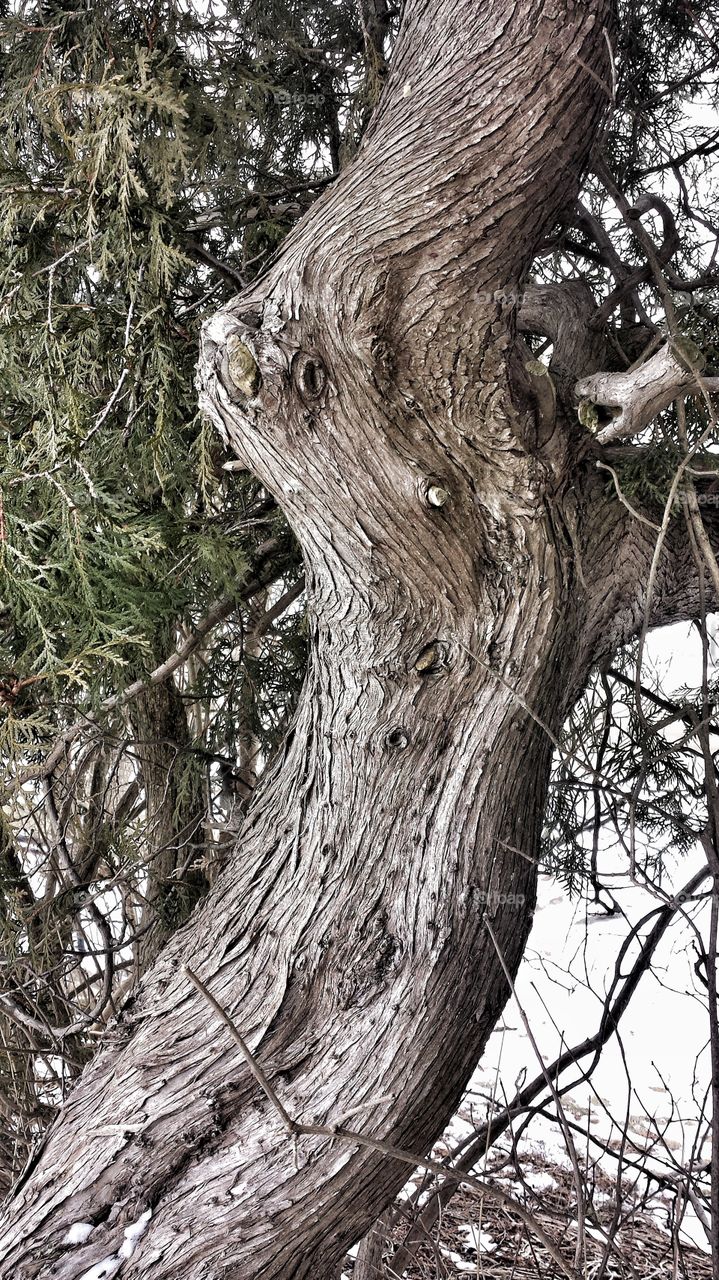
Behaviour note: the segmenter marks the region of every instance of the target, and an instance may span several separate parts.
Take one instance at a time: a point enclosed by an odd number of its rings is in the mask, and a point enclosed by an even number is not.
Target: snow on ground
[[[619,1037],[608,1042],[590,1082],[577,1082],[562,1099],[581,1167],[598,1219],[591,1217],[583,1224],[587,1248],[604,1249],[618,1197],[625,1225],[616,1240],[621,1251],[658,1276],[671,1275],[677,1197],[637,1170],[625,1166],[617,1183],[622,1136],[626,1132],[624,1159],[663,1174],[677,1173],[703,1145],[708,1157],[706,1106],[709,1077],[706,994],[694,971],[693,928],[706,926],[707,904],[693,904],[690,920],[674,919],[619,1025]],[[461,1106],[433,1153],[441,1159],[483,1124],[493,1099],[495,1112],[541,1070],[519,1009],[520,1004],[545,1065],[598,1029],[605,995],[614,977],[617,957],[631,926],[661,905],[651,892],[617,873],[610,885],[624,915],[608,916],[569,896],[553,877],[541,875],[534,927],[517,979],[516,994],[491,1038]],[[566,1143],[556,1120],[536,1115],[517,1144],[521,1171],[501,1156],[512,1147],[508,1132],[475,1168],[476,1174],[497,1184],[537,1215],[556,1240],[561,1232],[565,1250],[577,1236],[577,1200]],[[499,1205],[459,1193],[446,1212],[438,1246],[448,1274],[484,1274],[506,1221]],[[678,1236],[683,1246],[710,1252],[707,1233],[691,1207],[682,1200]],[[675,867],[676,884],[685,884],[700,863],[687,858]],[[695,1255],[684,1259],[686,1275],[708,1276]],[[639,947],[637,943],[624,957],[620,972],[626,976]],[[496,1268],[499,1275],[508,1258],[505,1234]],[[404,1187],[408,1200],[420,1182],[420,1172]],[[411,1276],[435,1274],[426,1260]]]
[[[697,1138],[706,1134],[705,1106],[709,1075],[705,994],[695,975],[691,925],[679,921],[668,931],[656,955],[653,971],[644,975],[619,1028],[619,1036],[606,1045],[590,1082],[578,1083],[563,1101],[568,1119],[616,1148],[625,1127],[628,1133],[627,1158],[642,1156],[648,1167],[667,1173],[688,1162]],[[616,958],[629,927],[658,905],[646,890],[630,884],[611,887],[627,918],[592,914],[582,901],[570,900],[556,880],[542,876],[533,932],[517,980],[516,992],[490,1042],[450,1132],[453,1139],[460,1138],[484,1116],[487,1098],[511,1098],[519,1085],[535,1077],[541,1069],[527,1035],[516,1001],[521,1005],[545,1064],[596,1031],[601,1015],[603,998],[613,978]],[[525,1148],[567,1168],[570,1162],[560,1129],[548,1120],[537,1116],[530,1126]],[[706,1234],[690,1212],[684,1224],[686,1238],[706,1248]],[[618,1163],[609,1155],[599,1157],[600,1167],[615,1178]],[[625,974],[636,952],[634,948],[622,965]],[[585,1152],[588,1143],[575,1133],[576,1144]],[[600,1150],[589,1142],[590,1157],[597,1158]],[[688,879],[690,867],[682,866],[680,879]],[[528,1183],[539,1190],[537,1173]]]
[[[605,1047],[590,1082],[579,1082],[562,1098],[582,1170],[593,1190],[592,1203],[604,1226],[585,1222],[585,1236],[603,1247],[617,1200],[618,1159],[601,1149],[608,1145],[617,1155],[626,1130],[625,1159],[663,1174],[678,1172],[702,1146],[708,1157],[707,1093],[709,1078],[706,994],[694,971],[693,930],[706,925],[707,904],[692,904],[689,920],[675,919],[655,954],[652,970],[644,974],[614,1038]],[[651,892],[617,873],[610,887],[624,915],[606,916],[579,898],[571,899],[555,878],[541,875],[534,926],[517,980],[516,991],[491,1039],[459,1110],[434,1152],[439,1159],[483,1124],[493,1099],[495,1112],[522,1086],[540,1073],[540,1065],[525,1029],[520,1004],[545,1065],[598,1029],[605,995],[613,980],[618,955],[631,926],[661,905]],[[540,1206],[565,1216],[566,1234],[576,1233],[576,1204],[569,1153],[558,1123],[536,1115],[518,1144],[521,1171],[496,1157],[511,1148],[507,1133],[474,1172],[497,1183],[536,1214]],[[652,1267],[662,1268],[670,1256],[676,1197],[634,1169],[624,1167],[618,1191],[635,1247]],[[446,1218],[439,1248],[450,1272],[482,1274],[477,1260],[493,1252],[497,1217],[488,1232],[460,1217],[477,1210],[483,1226],[497,1206],[470,1198],[456,1206],[458,1225]],[[708,1235],[690,1205],[681,1204],[681,1243],[709,1253]],[[701,864],[690,857],[678,862],[673,875],[678,885],[684,884]],[[639,947],[635,944],[622,961],[621,973],[626,976]],[[418,1173],[404,1189],[407,1200],[421,1180]],[[561,1078],[578,1080],[579,1071]],[[662,1254],[659,1236],[667,1241]],[[671,877],[663,883],[671,891]]]
[[[686,903],[686,918],[673,920],[619,1025],[619,1034],[605,1046],[590,1082],[581,1082],[579,1069],[561,1079],[578,1081],[562,1100],[567,1120],[579,1128],[572,1131],[581,1162],[588,1158],[614,1182],[617,1177],[618,1161],[590,1139],[594,1137],[618,1153],[624,1130],[627,1134],[625,1157],[653,1171],[673,1174],[703,1151],[708,1158],[709,1079],[710,1075],[706,991],[694,970],[696,929],[707,938],[708,904]],[[559,881],[542,874],[533,928],[517,980],[516,993],[492,1036],[462,1104],[438,1149],[442,1154],[473,1131],[486,1117],[489,1098],[499,1107],[542,1070],[520,1014],[520,1005],[545,1064],[598,1030],[604,999],[613,981],[618,955],[631,927],[660,906],[663,898],[630,879],[625,861],[609,859],[601,874],[622,912],[611,916],[580,898],[571,899]],[[647,659],[660,672],[665,694],[701,681],[701,651],[696,633],[682,624],[657,633],[648,640]],[[565,1141],[557,1123],[536,1115],[519,1147],[529,1163],[524,1180],[530,1191],[540,1195],[557,1184],[551,1169],[572,1167]],[[666,866],[661,892],[675,894],[704,863],[699,851]],[[681,1233],[684,1242],[708,1251],[707,1234],[690,1205],[684,1211]],[[672,1197],[652,1184],[653,1198],[650,1208],[659,1230],[666,1230]],[[629,1167],[622,1175],[623,1186],[642,1192],[648,1183]],[[621,962],[621,975],[627,975],[640,946],[636,940]],[[640,942],[653,924],[654,916],[642,929]]]

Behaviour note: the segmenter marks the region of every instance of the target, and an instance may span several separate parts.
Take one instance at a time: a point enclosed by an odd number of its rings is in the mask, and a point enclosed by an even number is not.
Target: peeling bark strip
[[[445,1125],[507,997],[507,981],[483,918],[487,911],[503,958],[515,972],[530,925],[552,740],[592,664],[640,627],[652,543],[596,473],[591,441],[559,404],[541,409],[515,339],[513,303],[539,241],[575,192],[607,95],[610,0],[475,0],[410,0],[381,103],[357,159],[313,208],[268,276],[207,325],[200,374],[202,400],[231,447],[281,501],[303,545],[308,574],[312,657],[301,706],[283,757],[251,809],[235,857],[189,925],[172,938],[70,1099],[7,1210],[0,1245],[0,1278],[76,1280],[107,1259],[107,1274],[168,1280],[326,1280],[405,1180],[406,1168],[377,1151],[317,1136],[291,1141],[225,1028],[216,1026],[182,966],[188,964],[234,1021],[288,1113],[309,1125],[341,1124],[349,1114],[360,1133],[423,1154]],[[690,610],[688,576],[678,588],[666,557],[654,617]],[[121,1254],[127,1227],[146,1224],[129,1257]]]

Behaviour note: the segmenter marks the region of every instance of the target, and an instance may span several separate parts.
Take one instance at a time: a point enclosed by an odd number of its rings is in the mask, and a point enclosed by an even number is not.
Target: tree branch
[[[611,421],[596,432],[599,443],[606,444],[636,436],[678,397],[706,391],[711,394],[719,393],[719,377],[698,378],[694,372],[681,363],[681,352],[677,353],[670,342],[639,366],[624,372],[597,372],[576,382],[575,391],[579,398],[610,412]],[[595,425],[599,425],[600,415],[595,413]]]
[[[251,575],[241,591],[221,598],[212,605],[205,617],[194,626],[190,634],[168,658],[144,678],[134,682],[125,689],[105,699],[100,706],[101,712],[108,713],[126,705],[149,687],[162,683],[175,671],[179,669],[212,631],[235,612],[240,602],[248,600],[276,580],[277,572],[268,573],[262,569],[280,547],[280,540],[275,537],[262,544],[256,554]],[[96,720],[87,717],[69,726],[57,739],[52,749],[42,762],[24,770],[5,785],[4,798],[10,797],[29,781],[47,778],[60,763],[68,747],[86,730],[97,726]]]
[[[602,333],[589,325],[598,308],[589,285],[584,280],[569,280],[561,283],[529,284],[523,292],[517,318],[518,328],[522,333],[537,333],[550,338],[553,344],[550,371],[560,377],[575,379],[589,376],[601,367],[605,353],[605,341]]]

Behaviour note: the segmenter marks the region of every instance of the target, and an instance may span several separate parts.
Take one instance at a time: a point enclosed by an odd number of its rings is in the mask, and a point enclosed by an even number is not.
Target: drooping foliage
[[[240,585],[259,524],[247,538],[242,532],[257,496],[251,481],[221,471],[220,449],[198,416],[193,379],[199,323],[204,315],[259,271],[317,190],[329,180],[354,123],[363,70],[361,33],[351,4],[191,6],[168,4],[106,6],[92,3],[66,10],[61,5],[23,6],[7,21],[2,56],[0,207],[2,211],[2,364],[4,633],[1,665],[9,685],[42,676],[42,687],[24,685],[4,728],[27,739],[54,732],[56,700],[83,688],[99,697],[152,661],[154,635]],[[274,515],[263,514],[265,534]]]

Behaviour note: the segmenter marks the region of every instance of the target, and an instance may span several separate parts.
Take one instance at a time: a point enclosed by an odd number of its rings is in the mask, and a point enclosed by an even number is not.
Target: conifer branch
[[[245,603],[278,579],[284,569],[284,561],[272,563],[272,558],[281,548],[281,539],[273,538],[261,545],[253,561],[253,573],[239,593],[233,593],[216,601],[179,647],[146,677],[135,681],[125,689],[105,699],[101,704],[101,712],[108,713],[123,707],[148,688],[162,683],[185,663],[207,637],[213,631],[233,614],[240,603]],[[5,800],[13,795],[28,782],[47,778],[58,766],[72,742],[85,732],[98,730],[98,721],[91,717],[87,717],[69,726],[59,735],[51,750],[41,763],[26,768],[4,787]],[[263,568],[270,562],[269,572]]]

